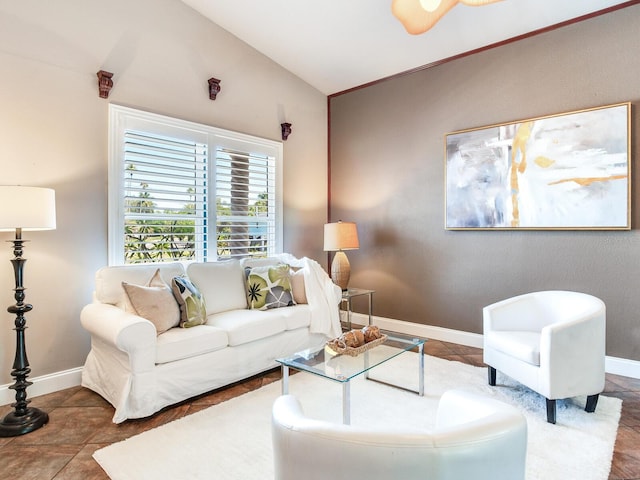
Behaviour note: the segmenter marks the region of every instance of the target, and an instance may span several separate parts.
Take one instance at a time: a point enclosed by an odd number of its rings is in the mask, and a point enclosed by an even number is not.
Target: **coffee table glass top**
[[[389,337],[383,344],[374,347],[354,357],[345,354],[339,355],[334,354],[330,349],[323,347],[301,351],[289,357],[276,359],[281,365],[318,375],[339,382],[347,382],[351,379],[409,350],[419,347],[425,343],[426,339],[393,332],[381,331]]]

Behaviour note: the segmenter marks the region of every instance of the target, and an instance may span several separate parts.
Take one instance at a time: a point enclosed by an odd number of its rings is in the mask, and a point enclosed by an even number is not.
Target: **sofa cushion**
[[[168,285],[161,279],[159,268],[145,286],[132,284],[123,281],[122,286],[127,294],[136,314],[152,322],[156,328],[158,334],[178,325],[180,318],[180,310],[172,292]]]
[[[180,308],[180,327],[187,328],[204,324],[206,321],[206,306],[200,291],[193,284],[187,277],[181,276],[172,278],[171,287],[176,300]]]
[[[528,331],[492,331],[486,335],[485,341],[487,346],[492,348],[505,354],[518,359],[535,366],[540,366],[540,333]]]
[[[226,331],[228,338],[229,346],[236,346],[278,334],[286,330],[287,323],[281,309],[262,311],[245,309],[243,310],[236,310],[218,313],[209,316],[206,325],[218,327]]]
[[[230,260],[229,261],[196,263],[190,264],[187,268],[189,278],[198,288],[204,298],[208,315],[226,311],[247,308],[247,303],[244,285],[244,274],[238,260]]]
[[[173,328],[158,336],[157,340],[156,355],[156,364],[162,364],[197,356],[225,348],[228,346],[228,338],[225,330],[211,326],[203,325],[197,328]]]
[[[296,305],[293,297],[291,285],[290,268],[288,264],[280,264],[275,266],[269,266],[247,267],[245,270],[247,281],[247,301],[250,309],[257,309],[264,310]]]
[[[308,328],[311,320],[311,309],[308,304],[301,304],[290,308],[278,309],[277,312],[281,315],[285,322],[285,330],[294,330],[300,328]]]
[[[140,285],[145,285],[158,269],[163,280],[168,286],[173,277],[183,275],[185,272],[183,265],[179,263],[168,263],[160,265],[144,264],[103,267],[97,271],[95,278],[95,296],[97,301],[117,306],[127,311],[134,312],[128,298],[122,286],[123,281],[131,284]]]

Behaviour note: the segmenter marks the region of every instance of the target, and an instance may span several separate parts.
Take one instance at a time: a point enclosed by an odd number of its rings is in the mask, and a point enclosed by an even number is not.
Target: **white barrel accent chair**
[[[274,403],[272,414],[272,432],[275,474],[275,480],[387,480],[391,479],[414,480],[458,480],[463,479],[486,480],[523,480],[525,476],[527,437],[527,421],[517,409],[500,401],[468,392],[451,390],[444,393],[439,403],[435,428],[428,432],[416,429],[409,431],[397,428],[366,427],[340,424],[312,419],[305,416],[297,398],[291,395],[280,396]]]
[[[599,394],[603,391],[605,383],[605,356],[606,314],[604,302],[598,298],[584,293],[568,291],[538,291],[503,300],[483,308],[484,350],[484,362],[488,367],[488,381],[491,386],[496,386],[496,370],[537,392],[546,398],[547,418],[548,423],[556,424],[556,400],[586,395],[586,412],[595,412]]]

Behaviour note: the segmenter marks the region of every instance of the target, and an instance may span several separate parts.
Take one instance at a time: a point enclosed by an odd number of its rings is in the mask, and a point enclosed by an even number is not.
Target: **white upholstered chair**
[[[546,398],[548,423],[556,423],[556,400],[586,395],[586,412],[595,412],[599,393],[603,392],[605,381],[605,335],[606,319],[605,304],[599,299],[589,294],[567,291],[540,291],[513,297],[483,308],[484,334],[484,361],[488,366],[488,380],[490,385],[496,385],[496,370],[537,392]]]
[[[275,473],[275,480],[397,480],[458,480],[463,479],[486,480],[521,480],[525,478],[525,466],[527,439],[527,425],[524,416],[515,408],[493,399],[461,391],[448,391],[442,397],[439,404],[435,429],[429,432],[406,431],[396,428],[359,427],[305,418],[297,398],[290,395],[280,396],[273,405],[272,429]]]

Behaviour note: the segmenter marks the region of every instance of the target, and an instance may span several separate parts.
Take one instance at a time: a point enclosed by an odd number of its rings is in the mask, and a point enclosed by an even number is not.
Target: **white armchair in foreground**
[[[527,423],[523,415],[515,408],[499,401],[468,392],[452,390],[444,393],[439,403],[435,427],[431,432],[406,431],[393,426],[386,428],[352,426],[311,419],[305,416],[297,399],[291,395],[280,396],[274,403],[272,421],[275,480],[388,480],[392,479],[413,480],[458,480],[463,479],[486,480],[524,480],[527,442]]]
[[[488,366],[488,384],[495,386],[497,370],[544,396],[546,400],[548,423],[556,423],[556,400],[586,395],[586,412],[595,412],[599,394],[603,391],[605,382],[605,336],[606,318],[605,305],[600,299],[584,293],[565,291],[541,291],[526,294],[504,300],[485,307],[483,311],[484,329],[484,361]]]

